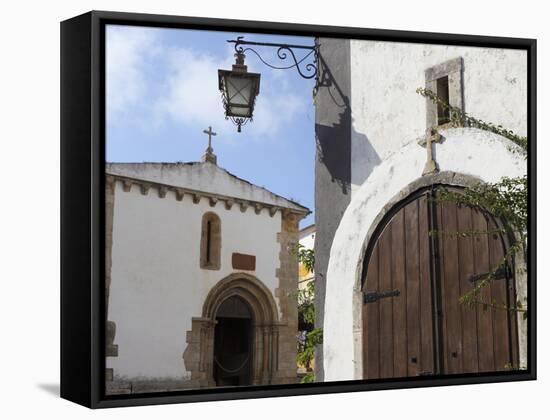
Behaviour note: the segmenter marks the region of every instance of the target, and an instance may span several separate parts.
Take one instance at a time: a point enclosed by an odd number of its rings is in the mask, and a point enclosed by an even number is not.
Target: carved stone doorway
[[[277,380],[278,374],[279,332],[280,325],[276,303],[269,289],[255,277],[245,273],[234,273],[223,279],[212,288],[204,302],[202,317],[192,319],[192,329],[187,332],[187,347],[183,355],[186,370],[190,372],[193,387],[235,386],[242,385],[263,385],[270,384]],[[230,360],[220,360],[223,347],[230,349]],[[239,359],[241,364],[246,361],[240,370]],[[247,342],[250,347],[244,351]]]

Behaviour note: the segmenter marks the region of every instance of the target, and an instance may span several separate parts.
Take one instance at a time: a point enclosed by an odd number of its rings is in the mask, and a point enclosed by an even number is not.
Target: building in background
[[[303,246],[306,250],[313,250],[315,241],[315,224],[311,224],[300,230],[299,235],[299,244]],[[300,262],[299,267],[299,286],[303,287],[310,281],[314,278],[314,272],[309,271],[304,265],[304,264]]]

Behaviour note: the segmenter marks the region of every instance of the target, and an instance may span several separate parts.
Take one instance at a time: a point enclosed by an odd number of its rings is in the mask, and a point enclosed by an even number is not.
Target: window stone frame
[[[431,67],[425,70],[425,83],[426,89],[431,91],[437,95],[437,80],[443,77],[447,76],[449,85],[449,104],[453,107],[458,108],[464,112],[464,96],[463,76],[464,66],[462,57],[458,57]],[[427,109],[426,110],[426,122],[427,128],[438,127],[443,127],[449,124],[438,125],[437,108],[437,103],[433,102],[430,98],[426,98]]]
[[[207,212],[202,215],[201,230],[200,257],[200,268],[210,270],[220,270],[221,266],[221,219],[215,212]],[[208,222],[211,222],[210,241],[210,250],[209,261],[207,261],[207,247],[209,244],[208,237]]]

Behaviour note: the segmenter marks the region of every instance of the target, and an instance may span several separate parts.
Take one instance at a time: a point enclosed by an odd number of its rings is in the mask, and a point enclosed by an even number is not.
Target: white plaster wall
[[[425,87],[425,69],[458,57],[463,57],[464,73],[464,110],[474,117],[501,125],[521,135],[526,135],[527,125],[527,55],[525,51],[421,44],[352,40],[350,45],[351,67],[352,161],[352,195],[363,183],[375,167],[410,141],[423,135],[426,129],[426,99],[415,92],[418,87]]]
[[[352,200],[341,220],[332,244],[326,278],[326,289],[324,327],[324,361],[325,381],[358,379],[362,377],[360,289],[360,281],[362,262],[368,240],[367,235],[384,206],[399,194],[406,186],[415,181],[421,176],[426,159],[426,150],[418,146],[416,141],[410,141],[391,154],[386,156],[385,160],[375,168],[369,178],[355,192]],[[445,138],[444,142],[435,146],[437,158],[441,171],[451,171],[475,176],[487,182],[494,182],[505,176],[513,177],[526,174],[526,162],[520,155],[511,151],[516,146],[503,137],[481,130],[465,128],[444,130],[440,132]]]
[[[262,281],[273,293],[278,284],[275,274],[279,264],[280,245],[277,241],[277,234],[281,229],[281,216],[279,211],[271,218],[265,208],[257,215],[251,207],[243,214],[237,205],[227,211],[222,201],[212,208],[204,198],[197,204],[193,204],[190,196],[186,195],[181,202],[177,201],[173,192],[168,192],[165,198],[159,198],[154,188],[146,195],[141,194],[137,185],[133,185],[130,192],[124,192],[121,183],[117,181],[115,191],[109,319],[116,323],[115,344],[119,345],[119,357],[107,358],[107,367],[114,368],[115,375],[132,378],[183,378],[186,372],[182,355],[186,346],[186,331],[191,330],[191,317],[201,317],[203,303],[210,289],[223,278],[236,271],[231,268],[231,254],[235,252],[256,255],[256,271],[250,272]],[[215,211],[220,217],[222,237],[221,270],[200,270],[199,258],[202,214],[209,211]]]
[[[223,168],[209,162],[191,162],[189,163],[117,163],[107,164],[107,172],[124,176],[140,179],[212,193],[296,209],[304,209],[301,206],[294,204],[288,200],[265,189],[250,183],[231,174]]]
[[[315,230],[307,230],[307,231],[300,235],[299,243],[307,249],[312,249],[314,248],[315,236]]]

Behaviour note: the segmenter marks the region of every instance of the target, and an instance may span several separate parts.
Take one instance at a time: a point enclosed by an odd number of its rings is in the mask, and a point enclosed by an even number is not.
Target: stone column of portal
[[[298,382],[296,360],[297,350],[298,311],[295,293],[298,288],[298,259],[294,250],[298,242],[299,222],[303,215],[284,210],[282,214],[281,231],[278,235],[278,240],[280,244],[280,250],[279,257],[280,265],[276,273],[280,283],[274,293],[278,299],[281,316],[279,324],[271,328],[272,336],[278,331],[278,338],[270,340],[272,346],[270,355],[272,370],[272,383],[294,383]]]

